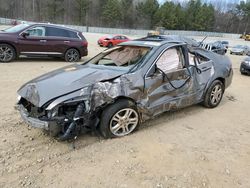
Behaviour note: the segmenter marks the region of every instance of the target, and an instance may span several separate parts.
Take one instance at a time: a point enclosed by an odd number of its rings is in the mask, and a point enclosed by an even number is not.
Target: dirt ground
[[[74,150],[73,143],[65,142],[58,142],[45,134],[40,130],[31,128],[23,123],[18,113],[13,109],[16,101],[16,91],[25,82],[39,75],[68,64],[60,60],[52,59],[22,59],[6,64],[0,64],[0,187],[33,187],[94,188],[134,188],[138,187],[153,188],[202,188],[233,188],[240,187],[245,188],[250,187],[250,121],[249,117],[250,95],[250,77],[242,76],[239,72],[239,66],[243,56],[229,56],[233,62],[234,72],[233,84],[226,91],[221,103],[216,109],[207,109],[201,106],[197,105],[174,112],[168,112],[142,125],[138,131],[131,135],[123,138],[106,140],[93,134],[83,135],[76,140]],[[96,45],[96,41],[100,34],[84,34],[89,42],[90,55],[82,60],[83,61],[102,50]],[[239,39],[235,40],[225,39],[229,41],[231,45],[246,43]],[[214,37],[212,40],[220,40]]]

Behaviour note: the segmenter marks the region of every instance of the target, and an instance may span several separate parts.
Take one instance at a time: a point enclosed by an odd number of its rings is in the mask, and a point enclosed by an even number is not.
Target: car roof
[[[152,48],[161,46],[167,44],[189,44],[189,41],[188,43],[185,37],[185,40],[182,36],[174,35],[158,35],[156,36],[151,36],[138,39],[133,40],[131,41],[125,42],[120,44],[120,46],[126,45],[137,46],[150,47]],[[190,38],[189,40],[191,40]]]

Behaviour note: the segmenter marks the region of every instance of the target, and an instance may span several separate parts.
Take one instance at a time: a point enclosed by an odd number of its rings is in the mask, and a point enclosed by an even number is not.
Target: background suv
[[[87,55],[88,53],[87,47],[88,43],[85,38],[80,31],[74,30],[64,27],[55,25],[47,24],[21,24],[16,26],[0,31],[0,62],[9,62],[17,58],[21,55],[37,57],[43,56],[62,57],[69,62],[74,62],[79,61],[82,57]]]

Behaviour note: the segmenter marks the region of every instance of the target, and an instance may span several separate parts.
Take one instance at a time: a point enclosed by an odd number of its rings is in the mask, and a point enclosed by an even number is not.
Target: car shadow
[[[198,105],[195,105],[174,111],[169,111],[155,117],[141,124],[138,130],[132,134],[136,134],[144,130],[151,129],[155,128],[153,127],[163,126],[163,122],[164,122],[164,126],[171,126],[171,122],[175,121],[177,119],[183,119],[187,117],[188,116],[192,116],[197,114],[201,112],[201,110],[210,110],[205,108],[201,105],[197,104]],[[77,140],[75,141],[72,140],[67,142],[74,145],[75,149],[81,149],[83,148],[99,142],[100,143],[104,142],[106,139],[102,137],[98,131],[97,129],[95,132],[89,132],[78,136]],[[122,137],[121,139],[125,138],[126,139],[128,138]],[[115,141],[115,137],[113,140]],[[127,137],[131,135],[126,136]]]

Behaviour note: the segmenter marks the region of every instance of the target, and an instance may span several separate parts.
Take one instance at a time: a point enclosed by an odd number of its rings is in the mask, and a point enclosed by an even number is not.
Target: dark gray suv
[[[116,47],[106,50],[82,65],[73,65],[62,68],[46,74],[32,80],[21,87],[18,92],[18,102],[17,106],[24,121],[32,126],[47,130],[52,136],[58,136],[60,140],[65,140],[86,131],[99,129],[102,134],[105,138],[118,137],[127,135],[137,129],[140,123],[145,121],[166,111],[174,110],[195,104],[202,103],[207,107],[212,108],[216,107],[221,101],[224,91],[231,83],[233,74],[230,60],[226,57],[207,50],[191,46],[184,41],[173,38],[172,40],[164,41],[137,40],[123,43]]]

